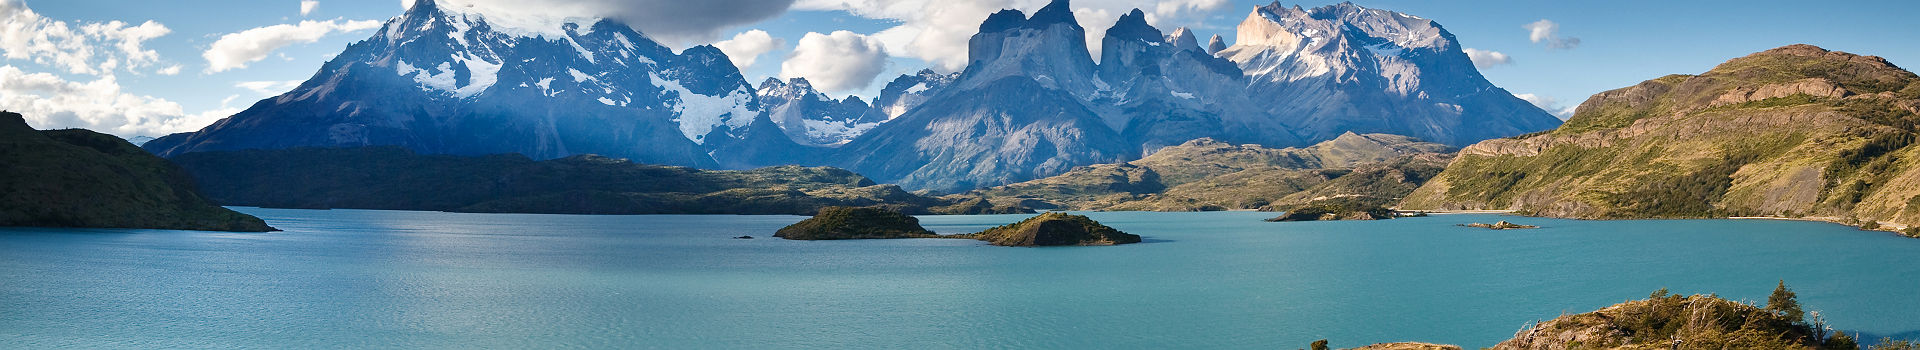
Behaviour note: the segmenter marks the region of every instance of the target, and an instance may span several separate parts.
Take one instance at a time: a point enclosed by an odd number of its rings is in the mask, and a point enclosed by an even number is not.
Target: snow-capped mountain
[[[808,80],[801,78],[793,78],[787,81],[768,77],[757,89],[757,94],[764,105],[771,120],[782,128],[788,136],[796,142],[812,146],[826,146],[843,144],[888,120],[886,116],[857,96],[849,96],[843,100],[835,100],[814,89]]]
[[[942,91],[959,77],[959,73],[940,74],[930,69],[924,69],[914,74],[901,76],[889,82],[874,100],[873,107],[889,119],[896,118],[925,102],[929,98]]]
[[[969,66],[944,87],[928,88],[935,92],[923,102],[839,149],[832,158],[840,165],[881,181],[918,189],[959,190],[1016,182],[1057,174],[1077,166],[1115,162],[1133,157],[1136,151],[1085,102],[1102,89],[1085,42],[1084,29],[1076,23],[1065,1],[1057,1],[1028,16],[1017,10],[1004,10],[990,16],[970,40]],[[921,83],[907,84],[905,78],[890,84],[889,90],[912,90]],[[892,101],[883,93],[882,104]]]
[[[1300,146],[1331,139],[1345,132],[1399,134],[1454,145],[1548,129],[1559,120],[1483,79],[1450,34],[1433,21],[1388,11],[1362,8],[1349,3],[1307,10],[1270,5],[1257,8],[1240,27],[1240,41],[1229,47],[1216,36],[1205,47],[1184,27],[1165,33],[1147,24],[1142,11],[1127,12],[1104,34],[1101,60],[1095,65],[1084,43],[1084,29],[1078,25],[1066,0],[1056,0],[1029,17],[1010,9],[991,15],[970,42],[969,66],[944,87],[931,90],[916,107],[897,108],[884,92],[877,104],[893,118],[837,151],[839,164],[880,180],[914,188],[961,190],[1050,176],[1078,166],[1136,159],[1164,147],[1203,137],[1275,147]],[[895,91],[919,84],[905,76],[887,88]]]
[[[613,21],[562,21],[515,27],[487,20],[487,15],[420,0],[402,16],[391,19],[372,37],[352,45],[292,92],[266,100],[197,132],[172,135],[149,142],[146,148],[164,156],[199,151],[269,148],[399,145],[424,153],[459,154],[521,153],[539,160],[586,153],[628,158],[644,163],[733,168],[789,162],[798,149],[765,114],[755,91],[722,52],[710,46],[694,47],[677,54],[627,26]]]
[[[1345,132],[1400,134],[1460,147],[1482,140],[1517,135],[1556,127],[1558,119],[1490,83],[1477,71],[1452,34],[1432,20],[1385,10],[1364,8],[1350,3],[1308,9],[1285,7],[1276,2],[1256,9],[1239,25],[1237,42],[1216,54],[1233,61],[1252,79],[1247,92],[1272,119],[1274,127],[1294,128],[1299,135],[1310,141],[1330,139]]]

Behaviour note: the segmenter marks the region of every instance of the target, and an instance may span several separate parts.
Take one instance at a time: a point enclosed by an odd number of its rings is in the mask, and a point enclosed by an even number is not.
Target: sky
[[[371,36],[381,23],[402,13],[412,0],[0,0],[0,108],[28,114],[30,124],[43,129],[80,127],[122,136],[156,136],[199,129],[265,98],[288,91],[348,45]],[[1455,36],[1492,82],[1562,117],[1589,95],[1669,74],[1697,74],[1731,58],[1789,44],[1806,43],[1841,51],[1885,57],[1896,65],[1920,64],[1919,2],[1902,0],[1812,2],[1763,0],[1737,1],[1357,0],[1355,4],[1434,19]],[[805,77],[830,95],[872,97],[891,78],[929,68],[944,72],[959,69],[966,56],[965,41],[989,13],[1009,7],[1030,13],[1045,5],[1045,0],[440,0],[442,6],[464,6],[490,12],[532,16],[616,18],[676,50],[710,43],[729,53],[754,85],[769,77]],[[1097,51],[1099,34],[1128,9],[1141,8],[1162,32],[1187,26],[1202,40],[1216,33],[1232,44],[1235,26],[1256,7],[1272,1],[1226,0],[1074,0],[1071,5]],[[1331,2],[1286,3],[1315,8]]]

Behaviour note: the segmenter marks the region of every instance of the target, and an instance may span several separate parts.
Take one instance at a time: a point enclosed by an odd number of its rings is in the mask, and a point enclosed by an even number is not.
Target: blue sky
[[[1549,106],[1572,107],[1592,94],[1668,74],[1702,72],[1730,58],[1792,43],[1809,43],[1835,50],[1883,56],[1898,65],[1920,64],[1920,22],[1910,17],[1920,11],[1920,2],[1887,0],[1808,3],[1800,1],[1455,1],[1365,0],[1354,3],[1434,19],[1455,34],[1464,47],[1503,53],[1512,61],[1481,69],[1490,80],[1509,91],[1554,100]],[[115,108],[142,109],[147,122],[75,121],[99,116],[44,120],[37,127],[87,127],[124,136],[191,130],[289,87],[267,83],[305,80],[343,47],[373,34],[361,21],[384,21],[404,11],[400,0],[318,0],[310,12],[303,14],[300,0],[176,0],[172,1],[44,0],[0,0],[9,27],[17,27],[19,7],[29,8],[43,21],[62,22],[71,27],[119,20],[133,27],[150,20],[164,26],[168,33],[141,42],[158,57],[102,73],[76,73],[7,44],[6,66],[46,81],[48,77],[97,90],[116,84],[122,103],[95,107],[94,115]],[[842,31],[872,36],[902,25],[931,25],[940,18],[902,18],[901,13],[857,8],[866,4],[969,3],[990,8],[1000,3],[1032,12],[1042,0],[846,0],[853,11],[808,10],[842,0],[799,0],[791,9],[742,23],[687,29],[660,36],[664,43],[677,49],[724,40],[746,31],[763,30],[781,42],[744,70],[752,83],[782,74],[782,64],[808,33]],[[1232,43],[1234,26],[1263,1],[1205,0],[1077,0],[1081,22],[1094,31],[1111,24],[1122,7],[1142,6],[1161,16],[1149,16],[1161,30],[1189,26],[1203,39],[1217,33]],[[224,34],[315,20],[338,27],[310,43],[302,40],[269,51],[264,59],[239,68],[212,71],[204,55]],[[889,40],[885,68],[867,84],[829,92],[837,97],[852,94],[870,97],[890,78],[934,65],[924,57],[940,57],[937,50],[907,52]],[[0,106],[15,109],[44,97],[41,106],[103,100],[100,90],[62,100],[0,88]],[[1559,37],[1580,39],[1577,47],[1555,48],[1530,40],[1526,25],[1542,20],[1557,22]],[[1185,5],[1178,12],[1153,11],[1163,4]],[[795,0],[737,0],[783,5]],[[172,66],[180,66],[177,75],[160,74]],[[1111,8],[1104,19],[1088,14]],[[521,3],[557,2],[566,0],[525,0]],[[1331,3],[1300,3],[1307,8]],[[171,124],[151,120],[176,118]]]

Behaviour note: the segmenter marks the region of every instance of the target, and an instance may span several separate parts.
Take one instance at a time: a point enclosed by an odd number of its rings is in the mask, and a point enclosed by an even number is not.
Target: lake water
[[[1763,302],[1777,280],[1786,279],[1808,310],[1820,310],[1836,327],[1883,335],[1915,335],[1920,325],[1920,240],[1823,223],[1742,220],[1586,221],[1464,215],[1367,222],[1266,223],[1269,213],[1090,213],[1101,222],[1145,237],[1148,243],[1109,247],[1007,248],[966,240],[787,241],[768,237],[774,230],[802,219],[794,216],[591,216],[237,208],[287,231],[253,234],[141,230],[0,229],[0,348],[1053,348],[1300,348],[1325,337],[1339,348],[1391,341],[1426,341],[1482,347],[1508,338],[1527,323],[1643,297],[1658,288]],[[921,217],[924,225],[941,233],[965,233],[1021,219],[1022,215]],[[1537,230],[1490,231],[1454,225],[1505,219],[1545,227]]]

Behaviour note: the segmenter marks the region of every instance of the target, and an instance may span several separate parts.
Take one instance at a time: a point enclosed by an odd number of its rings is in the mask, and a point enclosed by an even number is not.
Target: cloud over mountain
[[[380,22],[371,20],[357,21],[336,19],[327,21],[302,21],[296,24],[283,24],[254,28],[239,32],[224,35],[201,55],[208,63],[205,73],[216,73],[234,69],[246,68],[248,64],[264,59],[275,50],[297,43],[312,43],[330,34],[352,32],[376,28],[380,26]]]
[[[829,34],[809,33],[799,40],[792,55],[783,62],[780,77],[785,78],[805,77],[823,91],[842,92],[861,89],[869,85],[885,69],[888,53],[880,41],[872,37],[842,30]]]

